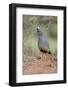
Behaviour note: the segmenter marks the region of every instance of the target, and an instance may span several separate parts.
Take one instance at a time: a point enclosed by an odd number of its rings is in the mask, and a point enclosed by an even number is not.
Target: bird
[[[44,34],[38,25],[37,29],[38,41],[38,47],[41,52],[51,54],[51,53],[48,40],[47,37],[46,38]]]

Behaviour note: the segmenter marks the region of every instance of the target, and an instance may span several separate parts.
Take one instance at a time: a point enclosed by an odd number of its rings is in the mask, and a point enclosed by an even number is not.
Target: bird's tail
[[[49,50],[45,50],[41,49],[39,50],[44,53],[52,54],[53,53]]]

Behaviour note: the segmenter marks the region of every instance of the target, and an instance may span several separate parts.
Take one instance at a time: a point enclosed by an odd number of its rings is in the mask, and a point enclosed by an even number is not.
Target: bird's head
[[[40,32],[40,27],[37,27],[37,32]]]
[[[37,28],[37,32],[40,37],[43,33],[42,32],[42,30],[41,32],[39,25]]]

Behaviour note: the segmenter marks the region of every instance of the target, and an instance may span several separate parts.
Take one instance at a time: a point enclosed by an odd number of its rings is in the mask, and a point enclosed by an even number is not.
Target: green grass
[[[30,55],[38,55],[40,51],[39,50],[38,46],[38,42],[36,38],[29,38],[29,40],[27,40],[24,44],[24,48],[25,52],[24,50],[25,54]],[[49,43],[50,49],[53,54],[56,54],[57,47],[57,43],[55,39],[49,38]]]
[[[27,56],[33,55],[34,56],[39,54],[40,52],[38,48],[38,40],[37,33],[36,29],[38,25],[39,25],[44,33],[44,36],[45,34],[48,39],[51,52],[55,55],[57,55],[57,17],[55,16],[47,16],[49,17],[45,16],[36,16],[24,15],[23,18],[23,27],[24,39],[24,43],[23,41],[24,45],[24,54],[29,55]]]

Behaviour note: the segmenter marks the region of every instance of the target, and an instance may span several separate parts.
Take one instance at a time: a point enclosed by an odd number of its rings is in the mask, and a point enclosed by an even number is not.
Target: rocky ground
[[[44,55],[35,56],[37,57],[29,56],[24,56],[23,69],[23,74],[25,75],[38,74],[46,74],[53,73],[57,73],[57,60],[55,56],[51,54],[42,54]]]

